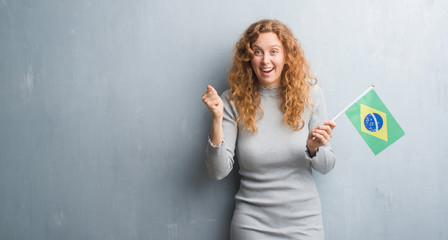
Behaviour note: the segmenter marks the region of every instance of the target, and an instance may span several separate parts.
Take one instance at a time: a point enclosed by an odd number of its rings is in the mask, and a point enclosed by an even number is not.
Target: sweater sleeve
[[[327,143],[326,145],[319,147],[318,151],[317,151],[315,156],[311,158],[308,151],[305,152],[306,157],[310,162],[313,169],[323,174],[330,172],[333,168],[335,164],[335,156],[334,152],[331,148],[330,143]],[[311,116],[308,126],[309,130],[311,130],[315,127],[321,124],[327,120],[327,112],[325,100],[322,92],[321,88],[316,85],[310,88],[310,94],[313,99],[314,111]]]
[[[214,146],[209,139],[206,149],[206,165],[208,173],[210,177],[216,180],[220,180],[226,177],[230,173],[233,168],[234,160],[235,149],[238,131],[236,121],[237,117],[236,114],[236,110],[229,101],[229,90],[226,90],[221,96],[224,106],[222,127],[223,129],[224,140],[219,146]]]

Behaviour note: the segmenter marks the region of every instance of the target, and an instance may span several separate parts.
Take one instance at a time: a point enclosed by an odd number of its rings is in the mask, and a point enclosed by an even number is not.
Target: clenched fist
[[[222,119],[223,117],[223,102],[217,92],[212,86],[208,85],[207,87],[207,91],[203,94],[202,99],[202,100],[211,112],[213,120],[214,119]]]
[[[307,144],[311,156],[314,156],[318,148],[325,145],[329,142],[332,137],[332,131],[336,126],[336,122],[332,121],[333,120],[329,120],[324,122],[324,124],[317,126],[310,131],[308,135]]]

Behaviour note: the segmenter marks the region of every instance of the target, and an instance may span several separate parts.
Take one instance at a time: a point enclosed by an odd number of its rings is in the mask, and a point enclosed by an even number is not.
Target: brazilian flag
[[[376,155],[393,143],[405,134],[402,129],[373,89],[371,89],[349,108],[345,112],[345,113],[359,133],[373,152]]]

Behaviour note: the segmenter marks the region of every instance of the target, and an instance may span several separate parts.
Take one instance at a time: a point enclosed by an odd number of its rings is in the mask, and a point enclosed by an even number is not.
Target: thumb
[[[207,85],[207,91],[214,94],[217,94],[217,92],[211,85]]]
[[[334,129],[336,126],[337,125],[335,121],[331,120],[328,120],[324,122],[324,124],[330,126],[331,129]]]

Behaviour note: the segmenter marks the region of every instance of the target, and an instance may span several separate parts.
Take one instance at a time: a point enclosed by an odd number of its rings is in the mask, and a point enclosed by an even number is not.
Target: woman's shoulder
[[[221,95],[221,98],[224,98],[229,99],[230,93],[230,89],[225,90]]]
[[[321,87],[319,85],[315,84],[310,86],[309,91],[310,100],[314,103],[318,102],[323,96],[323,93]]]
[[[226,89],[221,95],[221,98],[223,102],[224,106],[224,110],[225,114],[227,114],[231,115],[232,119],[236,119],[238,115],[237,112],[238,112],[235,106],[234,100],[230,101],[229,99],[230,95],[230,89]]]
[[[235,102],[234,100],[230,100],[230,97],[231,93],[230,89],[225,90],[221,95],[221,98],[224,102],[226,104],[233,107],[235,106]]]
[[[225,90],[221,95],[221,98],[223,101],[225,105],[230,105],[228,106],[234,107],[235,103],[235,101],[234,100],[230,100],[230,97],[231,93],[230,89]]]
[[[311,85],[309,89],[310,96],[314,96],[323,94],[322,93],[322,90],[320,86],[316,84],[312,85]]]

